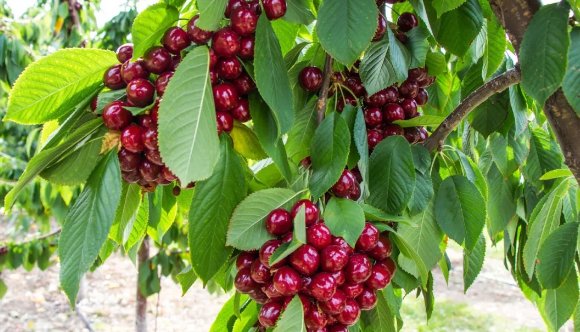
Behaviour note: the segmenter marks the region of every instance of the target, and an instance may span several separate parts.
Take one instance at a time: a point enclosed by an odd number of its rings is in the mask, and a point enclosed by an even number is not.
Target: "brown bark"
[[[324,69],[323,76],[323,80],[319,95],[319,98],[317,104],[317,124],[319,125],[324,120],[326,109],[329,89],[333,72],[333,58],[328,53],[326,56]]]
[[[137,280],[136,291],[136,332],[147,332],[147,297],[142,294],[139,286],[139,282]],[[143,264],[147,264],[149,257],[149,238],[146,236],[143,241],[137,255],[138,255],[138,268]]]

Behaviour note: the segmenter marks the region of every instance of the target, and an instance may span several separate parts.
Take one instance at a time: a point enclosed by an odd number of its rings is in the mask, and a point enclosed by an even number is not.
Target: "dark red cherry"
[[[390,103],[385,106],[383,113],[384,119],[386,123],[391,123],[398,120],[405,120],[405,114],[404,109],[398,104],[394,103]]]
[[[345,275],[347,282],[352,283],[362,283],[366,281],[370,277],[371,271],[371,263],[369,259],[366,255],[362,254],[355,254],[350,257],[350,259],[345,269]]]
[[[418,106],[423,106],[427,104],[428,100],[428,94],[427,90],[423,88],[419,88],[418,91],[417,95],[414,99]]]
[[[127,183],[137,183],[141,180],[142,180],[141,174],[140,174],[138,169],[134,169],[134,170],[126,172],[127,171],[122,171],[121,174],[122,180]]]
[[[252,1],[247,1],[246,4],[255,14],[259,16],[260,15],[262,11],[261,7],[260,2],[259,0],[250,0]]]
[[[156,123],[158,123],[159,118],[158,120],[159,105],[161,100],[159,99],[157,99],[155,103],[153,108],[152,108],[150,113],[152,120]]]
[[[336,320],[340,323],[347,326],[351,326],[355,324],[359,320],[360,316],[360,308],[358,304],[355,300],[347,299],[345,309],[339,314],[335,316]]]
[[[368,256],[376,260],[383,260],[387,258],[391,255],[393,247],[392,244],[389,239],[388,234],[385,233],[380,235],[379,240],[376,247],[367,252]]]
[[[313,247],[307,244],[300,247],[289,256],[289,261],[292,267],[297,271],[303,275],[308,276],[312,275],[318,270],[320,261],[318,251]]]
[[[396,36],[397,40],[403,44],[407,44],[406,43],[408,39],[408,37],[403,33],[397,33]]]
[[[305,313],[309,311],[311,307],[310,300],[308,297],[302,294],[300,294],[298,295],[303,307],[303,312]],[[283,309],[285,310],[288,305],[293,299],[293,297],[288,297],[284,300],[283,305]]]
[[[320,254],[321,270],[333,273],[342,270],[347,264],[349,260],[349,257],[346,251],[345,251],[340,247],[336,245],[331,245],[322,250]]]
[[[378,25],[377,29],[374,36],[372,40],[373,43],[382,39],[386,31],[387,23],[385,19],[382,14],[379,14]]]
[[[415,69],[410,69],[408,72],[408,80],[414,81],[417,82],[421,81],[427,78],[427,70],[424,68],[413,68]]]
[[[399,94],[398,89],[392,86],[382,91],[384,91],[386,95],[386,103],[397,103],[399,99]]]
[[[376,261],[374,265],[377,266],[384,266],[393,278],[395,274],[397,269],[397,267],[395,261],[391,258],[390,257],[388,258],[380,261]]]
[[[405,114],[405,118],[408,119],[414,118],[417,114],[417,104],[414,99],[404,99],[400,104],[403,109]]]
[[[340,324],[335,324],[333,325],[328,327],[328,332],[348,332],[348,327],[344,325]]]
[[[352,191],[351,190],[351,194],[349,195],[352,200],[357,201],[360,199],[362,193],[361,192],[360,186],[358,182],[355,182],[355,184]]]
[[[345,275],[343,270],[339,270],[339,271],[331,273],[331,274],[336,281],[337,285],[338,286],[342,286],[345,282],[346,280]]]
[[[426,79],[418,82],[418,87],[421,88],[425,88],[429,86],[435,82],[436,81],[436,77],[429,77]]]
[[[345,169],[342,173],[339,179],[331,188],[333,194],[339,197],[345,197],[350,194],[354,185],[354,177],[351,176],[350,171]]]
[[[144,107],[152,104],[154,100],[155,88],[152,83],[145,79],[139,78],[135,79],[128,84],[126,88],[127,98],[128,102],[132,103],[136,107]]]
[[[227,5],[226,6],[225,10],[224,15],[226,18],[231,18],[231,14],[237,9],[243,7],[247,7],[247,5],[245,1],[243,0],[229,0]]]
[[[297,271],[289,267],[285,266],[279,269],[275,274],[273,278],[273,284],[276,290],[281,294],[285,296],[292,296],[298,293],[302,286],[301,277]]]
[[[293,219],[295,218],[298,213],[299,209],[303,206],[305,207],[306,226],[308,227],[314,224],[318,220],[319,216],[319,209],[314,203],[309,200],[304,199],[298,202],[294,205],[291,211],[291,215]]]
[[[148,181],[156,181],[158,178],[161,172],[162,167],[145,159],[141,163],[139,167],[139,170],[143,178]]]
[[[281,313],[282,309],[282,304],[278,302],[267,302],[261,309],[259,315],[259,321],[262,326],[267,327],[274,327]]]
[[[135,170],[139,167],[141,160],[141,155],[138,153],[134,153],[129,151],[125,149],[121,149],[118,153],[118,157],[121,170],[124,171],[129,172]]]
[[[369,310],[373,309],[376,305],[378,300],[378,298],[374,290],[369,288],[365,286],[362,291],[360,295],[356,298],[357,303],[358,303],[361,310]]]
[[[364,287],[364,283],[355,284],[349,283],[347,282],[342,285],[340,289],[343,291],[347,298],[352,299],[353,299],[359,296],[362,292]]]
[[[137,153],[142,151],[146,148],[142,141],[142,135],[143,129],[136,125],[130,125],[124,129],[121,135],[121,143],[124,148],[131,152]]]
[[[240,43],[239,36],[231,28],[225,27],[215,32],[212,38],[212,47],[218,56],[227,57],[233,57],[237,53],[240,48]]]
[[[420,135],[421,136],[419,142],[424,142],[429,136],[429,135],[427,131],[424,127],[420,127],[419,129]]]
[[[286,234],[282,237],[282,240],[281,238],[282,243],[287,243],[292,242],[293,238],[293,232],[292,234],[291,232]]]
[[[121,130],[128,126],[132,122],[133,116],[131,112],[125,109],[126,103],[119,101],[113,101],[105,106],[103,110],[102,116],[104,124],[110,129],[115,130]]]
[[[234,280],[234,285],[238,292],[246,294],[254,290],[259,288],[259,286],[251,277],[251,271],[250,267],[245,267],[239,270]]]
[[[323,223],[318,223],[313,225],[308,228],[306,233],[307,239],[307,243],[316,249],[316,250],[320,251],[327,247],[331,244],[332,236],[330,231],[327,226]]]
[[[311,157],[309,155],[301,160],[301,164],[305,169],[309,169],[310,168],[312,163],[311,161]]]
[[[356,244],[355,249],[362,251],[368,251],[372,249],[377,246],[379,239],[380,234],[377,228],[372,224],[367,222],[361,234],[358,239]]]
[[[172,182],[177,180],[178,179],[177,176],[175,176],[165,165],[164,167],[163,165],[161,174],[163,178],[169,182]]]
[[[173,181],[168,181],[168,180],[164,178],[162,173],[160,173],[156,181],[158,185],[165,186],[171,183]]]
[[[421,138],[421,134],[418,128],[414,127],[410,127],[408,128],[404,128],[404,135],[405,139],[410,143],[408,144],[414,144],[420,142]]]
[[[155,127],[144,128],[142,135],[142,139],[143,143],[147,149],[152,150],[158,150],[158,135],[157,128]]]
[[[236,268],[238,271],[246,267],[250,267],[255,259],[256,259],[256,255],[250,252],[244,251],[238,255],[238,256],[236,260]]]
[[[264,265],[273,269],[279,268],[285,265],[287,259],[285,258],[271,267],[269,261],[271,255],[275,252],[282,243],[279,239],[274,239],[266,242],[260,249],[259,254],[260,260]]]
[[[236,106],[238,102],[239,96],[237,91],[233,85],[228,83],[224,83],[213,86],[213,94],[215,106],[217,111],[224,112],[230,111],[232,109]]]
[[[365,95],[365,105],[371,107],[382,107],[387,103],[387,99],[388,97],[386,89],[378,92],[371,96]]]
[[[242,72],[242,66],[239,60],[236,57],[226,58],[225,57],[218,60],[218,62],[216,66],[216,70],[219,76],[224,79],[234,79],[238,77]]]
[[[370,275],[369,279],[365,282],[365,286],[373,290],[381,290],[387,287],[391,280],[392,276],[387,269],[387,268],[381,265],[376,265],[372,267],[371,277]]]
[[[264,9],[265,14],[270,21],[278,19],[284,16],[287,10],[287,5],[286,0],[262,0],[262,4]]]
[[[250,120],[251,120],[251,116],[249,106],[249,102],[247,99],[241,98],[238,101],[238,105],[231,110],[230,113],[233,118],[241,122],[246,122]]]
[[[163,166],[164,163],[163,162],[161,158],[160,153],[158,150],[146,150],[145,152],[145,156],[147,159],[148,160],[158,165]]]
[[[174,74],[174,72],[172,71],[167,71],[169,72],[165,72],[158,77],[156,81],[156,89],[158,97],[162,97],[166,89],[167,85]]]
[[[267,295],[260,289],[256,289],[247,294],[255,302],[262,305],[267,303],[270,301]]]
[[[402,135],[404,134],[404,130],[398,125],[386,125],[383,130],[383,134],[385,138],[386,137],[398,135]]]
[[[337,290],[330,300],[319,303],[321,309],[328,314],[332,315],[336,315],[340,313],[345,309],[346,305],[347,298],[345,294],[341,290]]]
[[[360,97],[364,96],[365,90],[364,86],[359,76],[350,76],[346,81],[346,86],[356,97]]]
[[[116,54],[118,61],[122,64],[123,64],[131,59],[133,55],[133,44],[129,43],[127,43],[122,45],[116,50]]]
[[[397,24],[399,28],[399,30],[403,32],[407,32],[409,31],[418,25],[418,21],[415,15],[411,13],[407,12],[401,14],[397,20]]]
[[[273,282],[269,281],[271,282],[268,282],[261,288],[267,295],[272,301],[278,302],[282,301],[286,298],[278,292],[274,287]]]
[[[216,85],[219,79],[219,76],[216,69],[214,68],[210,68],[209,72],[211,85],[213,86]]]
[[[328,319],[326,314],[319,310],[317,306],[311,306],[309,311],[305,312],[304,316],[304,320],[305,324],[310,331],[319,331],[322,329],[324,329],[327,323]]]
[[[349,256],[350,256],[354,253],[354,249],[348,244],[344,238],[340,237],[334,237],[333,235],[331,243],[332,245],[336,245],[343,249],[347,254]]]
[[[322,272],[317,274],[313,277],[309,286],[310,295],[319,301],[326,301],[330,300],[336,291],[337,287],[336,281],[329,272]]]
[[[383,114],[380,108],[378,107],[366,107],[363,113],[366,125],[371,128],[373,128],[379,126],[383,121]]]
[[[98,96],[95,96],[92,100],[90,106],[92,112],[95,112],[96,108],[97,110],[98,104]]]
[[[182,59],[180,54],[177,54],[172,56],[172,65],[170,69],[170,70],[175,72]]]
[[[238,51],[237,52],[237,56],[243,60],[250,61],[254,59],[255,51],[254,53],[255,47],[255,40],[254,36],[247,36],[249,37],[245,37],[240,40],[240,46]]]
[[[356,106],[357,104],[357,99],[352,96],[348,92],[344,91],[345,92],[344,96],[338,96],[337,99],[338,99],[336,108],[339,113],[340,113],[344,110],[345,106],[351,104],[349,105]]]
[[[287,233],[292,230],[293,226],[292,220],[289,212],[283,209],[275,209],[267,216],[266,221],[266,230],[271,234],[275,236],[281,236]]]
[[[369,130],[367,133],[367,140],[368,146],[371,151],[384,139],[383,135],[377,130]]]
[[[259,259],[255,259],[253,263],[251,265],[251,277],[254,281],[258,283],[263,284],[269,281],[270,281],[271,277],[270,269],[262,263]]]
[[[146,67],[146,62],[142,59],[138,59],[137,61],[131,62],[128,61],[123,64],[121,68],[121,74],[124,80],[127,84],[136,79],[145,79],[149,78],[150,74]]]
[[[254,11],[248,8],[241,7],[232,12],[230,24],[233,30],[241,37],[252,35],[256,30],[258,18]]]
[[[232,81],[232,83],[240,95],[247,95],[255,89],[256,87],[255,83],[251,77],[245,72],[241,73],[237,78]]]
[[[418,87],[419,89],[418,83],[414,81],[406,80],[407,81],[403,82],[399,88],[399,94],[401,98],[407,98],[411,99],[416,97],[418,92]]]
[[[179,54],[183,50],[189,46],[190,46],[191,42],[186,32],[182,28],[178,27],[171,27],[166,31],[161,40],[164,47],[170,52],[174,54]]]
[[[137,123],[143,128],[147,128],[155,124],[151,115],[147,114],[143,114],[138,117],[138,119]]]
[[[321,86],[323,77],[322,72],[319,68],[315,67],[304,67],[299,74],[299,82],[303,89],[307,91],[314,91],[318,90]]]
[[[106,87],[112,90],[118,90],[124,88],[126,84],[122,77],[122,66],[119,64],[111,67],[106,71],[103,77],[103,82]]]
[[[217,62],[219,58],[218,56],[213,49],[214,48],[210,48],[209,50],[210,60],[210,68],[214,68],[217,64]]]
[[[222,129],[224,131],[229,134],[233,129],[234,125],[234,120],[231,114],[227,112],[216,112],[216,119],[218,124]]]
[[[163,47],[150,47],[145,53],[143,57],[147,70],[150,72],[158,75],[162,73],[171,69],[172,63],[172,56],[168,50]]]
[[[199,17],[199,14],[197,14],[188,22],[187,27],[187,34],[190,40],[195,44],[200,45],[207,44],[213,35],[213,31],[206,31],[199,28],[195,24]]]

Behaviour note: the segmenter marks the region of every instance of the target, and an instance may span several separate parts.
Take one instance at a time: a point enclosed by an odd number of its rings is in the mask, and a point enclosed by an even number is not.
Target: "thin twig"
[[[158,295],[157,298],[156,310],[155,321],[155,325],[154,332],[158,332],[157,331],[159,310],[160,304],[160,290],[157,295]]]
[[[317,104],[317,124],[319,125],[324,119],[326,110],[328,95],[329,88],[332,75],[333,71],[333,59],[330,54],[326,54],[324,69],[322,86],[319,94],[319,98]]]
[[[24,245],[29,243],[32,242],[43,240],[50,237],[54,236],[62,232],[62,228],[58,228],[48,233],[37,238],[36,238],[26,241],[17,244],[17,246],[19,246]],[[0,254],[7,252],[8,247],[6,246],[4,247],[0,247]]]
[[[95,332],[94,327],[93,329],[92,325],[80,310],[78,307],[77,307],[75,311],[77,315],[82,320],[86,327],[90,332]]]

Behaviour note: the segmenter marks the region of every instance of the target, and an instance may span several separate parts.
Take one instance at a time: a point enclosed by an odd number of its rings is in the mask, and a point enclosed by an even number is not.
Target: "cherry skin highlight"
[[[266,219],[266,228],[269,233],[275,236],[281,236],[289,232],[293,227],[293,225],[290,214],[289,212],[283,209],[276,209],[269,214]]]
[[[324,249],[330,245],[332,240],[332,236],[330,231],[327,226],[323,223],[319,223],[311,226],[306,230],[307,243],[313,247],[317,250],[320,251]]]
[[[115,130],[121,130],[128,126],[132,121],[133,117],[132,113],[125,109],[126,103],[119,101],[113,101],[105,106],[103,110],[102,116],[104,124],[110,129]]]
[[[311,276],[318,270],[320,263],[320,256],[317,250],[313,247],[307,244],[300,247],[289,256],[289,261],[292,267],[297,271],[303,275],[307,276]]]
[[[285,296],[292,296],[298,293],[302,286],[302,280],[300,275],[293,269],[289,267],[285,266],[279,269],[275,274],[273,278],[273,284],[276,290],[281,294]]]

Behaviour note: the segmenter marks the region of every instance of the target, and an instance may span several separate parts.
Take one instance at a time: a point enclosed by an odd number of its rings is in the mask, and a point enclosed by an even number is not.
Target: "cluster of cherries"
[[[333,236],[323,220],[319,220],[319,210],[315,204],[308,200],[302,200],[295,204],[290,212],[283,209],[276,209],[269,214],[266,220],[266,230],[277,238],[266,242],[258,251],[240,253],[236,262],[238,272],[235,279],[235,287],[241,293],[247,294],[255,301],[263,305],[260,311],[258,324],[259,328],[273,327],[283,311],[295,295],[299,296],[303,306],[305,323],[309,332],[344,332],[359,320],[361,311],[374,308],[378,300],[376,291],[384,289],[390,282],[396,271],[395,262],[389,258],[393,249],[387,234],[380,234],[377,228],[370,223],[366,223],[354,249],[341,237]],[[302,206],[305,210],[307,244],[302,245],[288,257],[271,266],[270,257],[282,244],[292,241],[293,220]]]

